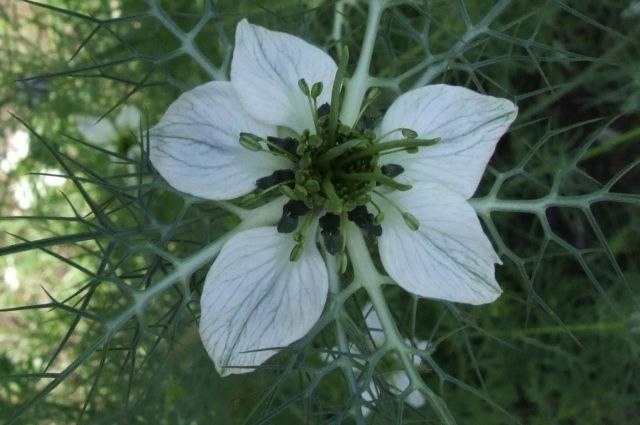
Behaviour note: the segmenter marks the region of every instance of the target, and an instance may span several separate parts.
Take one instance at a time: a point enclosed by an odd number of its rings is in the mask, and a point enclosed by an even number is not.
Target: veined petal
[[[155,168],[173,187],[187,193],[209,199],[220,200],[235,198],[246,194],[255,189],[256,180],[289,165],[286,160],[264,152],[252,152],[242,147],[239,143],[240,132],[252,133],[263,137],[276,134],[276,129],[254,120],[244,111],[230,82],[211,82],[195,88],[181,95],[169,108],[159,123],[150,130],[150,158]]]
[[[446,85],[430,85],[410,91],[400,96],[391,106],[384,116],[379,132],[384,134],[399,128],[408,128],[418,132],[418,137],[427,139],[440,138],[440,142],[433,146],[422,148],[415,154],[400,152],[388,156],[384,161],[401,165],[406,169],[397,179],[411,183],[437,181],[468,199],[473,195],[498,141],[506,131],[517,115],[517,107],[509,100],[480,94],[465,88]],[[386,138],[388,140],[398,138],[401,133],[397,132]]]
[[[494,263],[501,262],[483,231],[475,211],[462,196],[437,183],[425,184],[415,184],[409,192],[391,192],[386,197],[399,208],[413,215],[419,223],[419,230],[411,230],[397,209],[384,199],[379,200],[385,214],[382,224],[383,232],[378,240],[381,259],[387,273],[402,287],[408,291],[423,297],[473,304],[482,304],[492,302],[500,295],[501,291],[494,277]]]
[[[311,236],[304,246],[304,251],[298,261],[292,262],[288,258],[295,243],[291,235],[278,233],[274,227],[260,227],[238,233],[225,244],[206,277],[201,302],[200,335],[206,349],[222,376],[251,371],[278,351],[306,334],[319,318],[326,300],[328,287],[328,276],[325,264]]]
[[[318,99],[318,106],[330,101],[330,95],[337,68],[332,58],[320,49],[297,37],[285,33],[268,30],[262,27],[250,24],[244,19],[237,24],[235,48],[231,65],[231,81],[237,91],[244,106],[255,118],[273,125],[288,127],[300,133],[305,129],[313,129],[314,125],[308,100],[298,87],[298,81],[304,78],[310,88],[314,83],[322,82],[324,89]]]

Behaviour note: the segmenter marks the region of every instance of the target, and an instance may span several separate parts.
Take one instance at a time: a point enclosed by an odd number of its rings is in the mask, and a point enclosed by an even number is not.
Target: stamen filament
[[[385,195],[375,190],[372,192],[379,196],[392,206],[395,209],[400,213],[405,223],[411,230],[416,231],[419,229],[420,224],[418,220],[413,215],[408,212],[403,210],[394,202]],[[373,204],[373,201],[370,202]]]
[[[329,131],[328,135],[330,144],[334,144],[337,133],[339,115],[342,103],[341,94],[349,57],[349,52],[346,46],[341,49],[338,67],[332,88],[331,101],[331,106],[329,118]]]
[[[362,158],[371,156],[387,150],[401,148],[404,150],[411,148],[416,148],[434,145],[440,141],[439,137],[438,139],[402,139],[388,142],[378,143],[368,148],[354,154],[337,163],[338,167]]]
[[[321,155],[317,160],[320,164],[326,163],[331,160],[338,157],[344,153],[348,150],[354,148],[363,143],[367,143],[367,139],[353,139],[338,145],[330,149]]]
[[[340,172],[336,174],[336,175],[344,179],[349,179],[363,181],[375,181],[381,183],[398,190],[403,191],[411,190],[412,186],[411,185],[405,184],[400,183],[389,177],[379,173],[346,173]]]

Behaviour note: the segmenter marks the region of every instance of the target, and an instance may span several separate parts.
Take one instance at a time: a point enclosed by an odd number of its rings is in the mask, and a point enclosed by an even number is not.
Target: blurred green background
[[[0,422],[25,424],[112,423],[152,424],[354,423],[348,412],[353,403],[338,370],[325,369],[321,354],[333,345],[331,331],[323,332],[295,349],[294,362],[285,353],[256,373],[219,379],[199,342],[196,327],[198,298],[205,270],[155,300],[142,317],[131,318],[110,334],[103,326],[129,306],[134,293],[153,284],[171,268],[165,253],[185,258],[235,224],[234,219],[207,202],[180,196],[158,180],[146,162],[144,133],[180,93],[196,85],[227,75],[235,25],[241,19],[297,35],[333,52],[338,41],[350,47],[352,71],[366,23],[366,2],[308,0],[260,1],[62,0],[42,2],[0,0],[0,309]],[[423,376],[445,400],[460,424],[630,424],[640,421],[639,189],[640,89],[640,1],[535,0],[531,1],[403,1],[383,14],[371,71],[386,89],[372,110],[383,111],[397,94],[424,83],[456,84],[517,101],[520,117],[499,146],[477,196],[496,190],[504,200],[530,200],[554,194],[548,206],[516,212],[495,212],[483,221],[505,263],[497,272],[505,294],[493,305],[471,308],[415,299],[394,287],[386,291],[401,328],[410,337],[434,343],[433,364],[424,364]],[[414,409],[385,392],[366,420],[370,423],[438,423],[427,407]],[[361,295],[357,293],[345,311],[359,333]]]

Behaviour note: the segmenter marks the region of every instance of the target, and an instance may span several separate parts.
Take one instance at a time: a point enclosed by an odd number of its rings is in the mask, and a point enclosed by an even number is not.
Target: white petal
[[[423,297],[473,304],[482,304],[494,301],[502,293],[494,277],[494,263],[501,262],[483,231],[476,213],[463,197],[433,182],[432,184],[417,184],[408,192],[394,192],[387,195],[398,207],[414,216],[419,223],[419,229],[414,231],[408,227],[399,212],[386,201],[380,199],[385,215],[382,225],[383,233],[378,239],[381,259],[387,273],[401,286],[408,291]]]
[[[118,133],[113,124],[108,118],[102,118],[95,116],[84,115],[76,117],[76,125],[79,132],[86,141],[100,145],[104,145],[116,142],[119,138]]]
[[[115,125],[119,132],[124,135],[129,135],[132,133],[137,136],[140,127],[141,121],[141,113],[139,109],[134,105],[126,105],[121,108],[119,113],[115,119]]]
[[[239,143],[240,132],[249,132],[263,137],[276,134],[276,129],[253,120],[243,109],[230,82],[210,82],[185,93],[172,103],[159,123],[150,130],[150,158],[155,168],[173,187],[187,193],[209,199],[220,200],[235,198],[246,194],[255,189],[255,181],[260,178],[269,175],[275,170],[287,167],[287,161],[264,152],[252,152],[242,147]]]
[[[304,336],[317,321],[322,311],[327,297],[328,281],[327,269],[312,237],[306,242],[303,254],[296,262],[290,262],[289,256],[294,244],[292,234],[279,234],[274,227],[261,227],[244,231],[231,238],[224,246],[207,275],[201,301],[200,334],[204,345],[221,375],[249,372],[284,347]]]
[[[337,67],[333,59],[320,49],[299,38],[285,33],[268,30],[262,27],[249,24],[245,19],[237,24],[235,49],[231,66],[231,81],[238,92],[241,100],[247,110],[256,118],[273,125],[289,127],[298,132],[313,128],[313,121],[308,100],[299,89],[298,83],[299,79],[305,79],[310,88],[315,82],[322,82],[324,89],[318,100],[318,106],[330,101],[330,96]]]
[[[400,96],[391,106],[384,116],[379,132],[384,134],[399,128],[409,128],[417,132],[420,138],[441,138],[440,142],[433,146],[421,148],[417,154],[397,153],[384,158],[386,163],[396,163],[403,166],[406,171],[397,178],[409,182],[421,182],[437,181],[462,195],[467,199],[473,195],[498,141],[506,131],[517,115],[517,107],[508,100],[480,94],[462,87],[443,85],[430,85],[410,91]],[[397,139],[401,137],[398,131],[385,140]]]

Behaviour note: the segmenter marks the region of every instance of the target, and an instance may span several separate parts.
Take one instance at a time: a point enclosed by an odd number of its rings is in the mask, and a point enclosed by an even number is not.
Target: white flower
[[[20,209],[24,210],[28,210],[34,205],[36,198],[35,194],[31,185],[29,181],[26,177],[21,177],[15,185],[12,186],[12,192],[17,205]]]
[[[6,148],[5,157],[0,160],[0,169],[5,173],[15,170],[20,161],[21,161],[27,157],[29,151],[30,137],[29,133],[23,130],[17,130],[8,137],[6,141]]]
[[[3,275],[4,281],[8,288],[12,291],[16,291],[20,286],[20,281],[18,271],[13,262],[12,257],[9,257],[9,264],[5,267]]]
[[[352,221],[372,239],[377,238],[381,260],[388,275],[403,288],[419,296],[475,304],[491,302],[501,294],[494,276],[494,264],[500,262],[469,203],[497,143],[516,116],[516,107],[508,100],[482,95],[461,87],[433,85],[406,92],[392,104],[375,131],[336,124],[340,101],[331,97],[337,66],[326,53],[294,36],[255,26],[244,20],[238,23],[230,82],[215,81],[197,87],[177,99],[150,133],[150,159],[160,174],[177,190],[211,200],[230,200],[258,190],[266,199],[279,195],[287,199],[281,218],[268,226],[239,231],[226,242],[207,275],[201,299],[200,333],[205,347],[222,375],[251,371],[283,347],[304,336],[321,315],[327,295],[328,273],[321,251],[336,255],[344,269],[347,259],[345,244]]]
[[[128,136],[132,134],[137,136],[140,123],[141,112],[135,105],[124,105],[113,122],[109,118],[90,115],[80,115],[76,117],[76,125],[79,132],[85,140],[100,145],[107,145],[116,143],[122,137]]]

